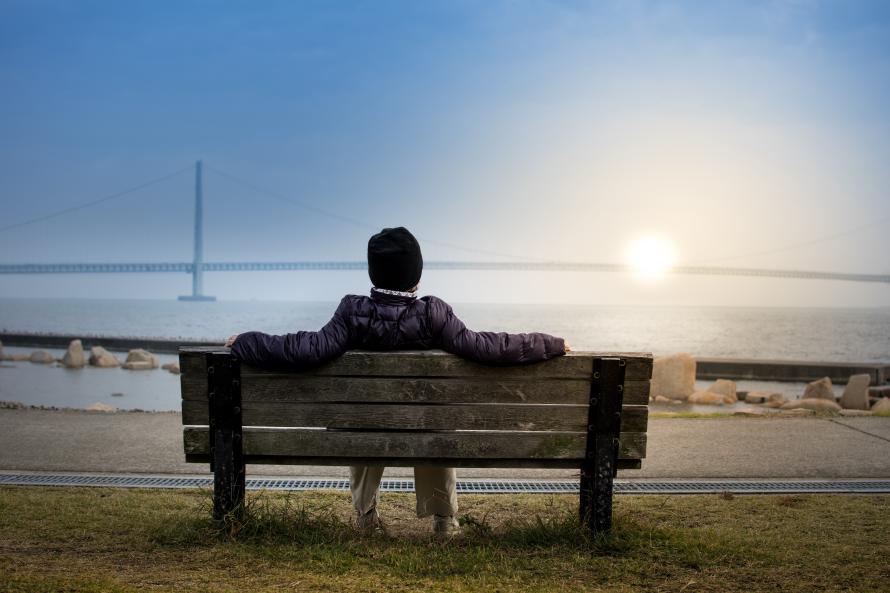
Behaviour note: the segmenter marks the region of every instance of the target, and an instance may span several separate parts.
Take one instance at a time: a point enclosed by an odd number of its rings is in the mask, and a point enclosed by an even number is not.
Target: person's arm
[[[446,351],[474,361],[492,364],[519,364],[543,361],[565,354],[567,349],[563,338],[537,332],[513,334],[502,332],[478,332],[470,330],[464,324],[454,313],[451,307],[439,299],[435,299],[430,305],[435,308],[432,315],[441,322],[440,347]]]
[[[300,331],[283,335],[272,335],[254,331],[238,334],[231,342],[231,352],[245,363],[262,368],[297,370],[317,366],[336,358],[349,348],[349,331],[344,313],[346,298],[344,298],[329,322],[318,331]]]

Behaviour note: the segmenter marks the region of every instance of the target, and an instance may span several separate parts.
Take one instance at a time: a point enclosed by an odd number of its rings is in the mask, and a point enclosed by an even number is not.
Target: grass
[[[564,495],[468,495],[460,498],[464,535],[445,542],[431,537],[427,521],[413,518],[413,495],[384,494],[380,509],[389,530],[385,536],[363,536],[352,531],[348,495],[341,493],[250,493],[244,521],[218,525],[210,520],[207,491],[126,490],[122,489],[0,487],[0,591],[239,591],[515,591],[885,591],[890,577],[890,496],[619,496],[615,502],[615,526],[609,537],[587,539],[575,520],[576,497]]]

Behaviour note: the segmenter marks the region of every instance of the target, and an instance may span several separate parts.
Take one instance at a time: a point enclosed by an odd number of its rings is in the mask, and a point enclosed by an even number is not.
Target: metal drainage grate
[[[858,480],[789,480],[763,479],[746,481],[708,480],[684,481],[642,481],[617,479],[614,484],[615,494],[699,494],[729,492],[738,494],[841,493],[890,493],[890,479]],[[0,485],[53,486],[83,486],[137,488],[210,488],[213,484],[212,477],[193,477],[166,475],[139,476],[133,475],[56,474],[46,473],[0,473]],[[567,480],[499,480],[471,479],[458,482],[457,491],[461,493],[536,493],[569,494],[578,493],[578,482]],[[349,490],[349,480],[334,478],[249,478],[246,484],[248,489],[292,490]],[[388,479],[382,481],[380,490],[388,492],[414,492],[414,479]]]

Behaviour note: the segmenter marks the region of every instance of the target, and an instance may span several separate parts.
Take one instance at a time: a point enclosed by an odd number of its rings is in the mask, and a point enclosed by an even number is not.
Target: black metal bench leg
[[[207,353],[207,360],[210,428],[209,426],[211,467],[214,474],[213,518],[219,520],[233,512],[238,513],[242,510],[245,496],[245,467],[242,446],[241,401],[240,386],[240,370],[238,361],[230,354],[222,353]]]
[[[580,515],[582,523],[595,535],[606,532],[612,527],[612,516],[613,479],[617,464],[624,377],[624,361],[616,358],[595,359],[594,363],[588,420],[587,442],[584,460],[581,467],[580,488]]]

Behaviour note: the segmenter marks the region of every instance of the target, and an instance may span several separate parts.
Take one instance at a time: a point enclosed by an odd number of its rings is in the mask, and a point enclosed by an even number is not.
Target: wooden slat
[[[303,427],[365,429],[424,430],[513,430],[536,431],[585,431],[587,422],[587,405],[509,404],[438,405],[414,404],[314,403],[242,402],[242,422],[244,426]],[[646,432],[648,408],[644,406],[623,406],[621,429],[628,432]],[[207,402],[183,401],[182,420],[184,425],[207,425],[209,416]]]
[[[247,465],[309,465],[328,466],[375,465],[397,467],[412,467],[420,465],[427,465],[447,467],[507,468],[579,469],[581,460],[512,459],[433,460],[427,459],[420,460],[412,458],[346,458],[328,457],[322,458],[282,457],[245,455]],[[641,469],[641,459],[619,459],[617,466],[619,470]],[[186,454],[185,461],[191,463],[209,463],[209,454]]]
[[[468,464],[478,460],[507,459],[582,460],[585,449],[586,433],[462,432],[384,432],[334,431],[303,429],[244,428],[244,456],[294,457],[305,458],[307,464],[317,463],[316,459],[332,458],[347,459],[376,458],[414,458],[448,460],[463,460]],[[619,459],[640,459],[645,457],[646,433],[621,433],[620,438]],[[208,429],[204,427],[185,427],[184,432],[184,447],[187,454],[208,454]]]
[[[638,353],[613,353],[571,352],[548,361],[518,366],[495,366],[476,363],[439,350],[397,351],[377,352],[354,350],[345,353],[334,361],[306,372],[322,376],[398,376],[421,377],[550,378],[589,378],[592,370],[592,361],[594,357],[611,356],[625,358],[627,363],[625,374],[626,380],[648,380],[651,375],[652,362],[651,355]],[[185,347],[180,350],[180,365],[183,373],[203,374],[206,370],[203,352],[227,350],[214,347]],[[271,372],[244,366],[242,370],[242,377],[255,374],[266,374]]]
[[[565,380],[547,379],[507,380],[448,378],[321,377],[301,374],[242,375],[242,401],[330,402],[337,401],[389,402],[492,403],[587,403],[590,392],[590,381],[582,379]],[[207,401],[206,377],[193,375],[189,377],[182,375],[182,399]]]
[[[242,401],[333,402],[359,401],[370,402],[505,403],[543,403],[586,404],[590,394],[590,379],[513,379],[443,378],[338,377],[320,376],[301,373],[267,373],[242,376]],[[183,400],[207,401],[206,373],[192,373],[181,374],[181,390]],[[624,403],[647,405],[650,381],[625,381],[624,390]]]

